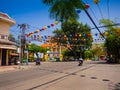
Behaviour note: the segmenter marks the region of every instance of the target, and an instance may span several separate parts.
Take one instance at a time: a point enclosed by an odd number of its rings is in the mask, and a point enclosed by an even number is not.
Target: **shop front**
[[[9,60],[10,56],[9,52],[12,51],[14,51],[15,50],[16,52],[16,46],[10,45],[1,45],[0,43],[0,66],[9,65]]]

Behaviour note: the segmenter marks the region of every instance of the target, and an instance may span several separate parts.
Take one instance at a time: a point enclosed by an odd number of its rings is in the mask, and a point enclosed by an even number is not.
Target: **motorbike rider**
[[[81,58],[79,58],[79,62],[78,66],[81,66],[83,63],[83,59]]]

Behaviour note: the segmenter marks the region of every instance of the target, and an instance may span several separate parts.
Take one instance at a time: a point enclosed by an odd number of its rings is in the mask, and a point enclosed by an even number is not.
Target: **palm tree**
[[[79,17],[78,12],[77,14],[76,9],[81,8],[79,9],[83,9],[83,4],[81,0],[43,0],[43,3],[49,5],[50,7],[50,16],[51,18],[55,18],[57,20],[62,22],[70,20],[77,20]]]
[[[43,3],[49,5],[50,7],[50,17],[52,18],[56,18],[54,19],[58,20],[62,22],[67,21],[72,19],[73,20],[77,20],[77,19],[79,16],[77,12],[76,13],[76,9],[83,9],[84,10],[86,14],[89,18],[95,27],[102,36],[104,38],[105,38],[101,32],[92,18],[86,9],[85,3],[81,0],[43,0]]]

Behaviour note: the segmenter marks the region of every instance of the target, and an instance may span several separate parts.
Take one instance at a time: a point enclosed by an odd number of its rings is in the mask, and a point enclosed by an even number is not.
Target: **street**
[[[120,90],[120,76],[119,78],[120,72],[120,65],[118,64],[107,64],[101,63],[101,61],[98,62],[94,61],[88,61],[84,62],[83,66],[77,66],[78,62],[49,62],[42,64],[42,62],[40,66],[32,65],[33,68],[22,70],[15,71],[2,73],[0,75],[0,90]]]

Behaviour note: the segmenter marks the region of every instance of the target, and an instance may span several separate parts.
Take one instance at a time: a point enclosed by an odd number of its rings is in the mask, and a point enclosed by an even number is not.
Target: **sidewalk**
[[[0,73],[4,72],[13,71],[22,70],[26,69],[33,68],[36,66],[35,63],[36,62],[29,62],[29,64],[27,66],[25,63],[22,65],[10,65],[4,66],[0,66]],[[42,64],[47,63],[49,62],[42,62]]]
[[[0,66],[0,73],[4,72],[13,71],[21,70],[25,69],[32,68],[32,65],[33,67],[34,63],[29,63],[29,65],[24,64],[22,65],[10,65],[4,66]]]

